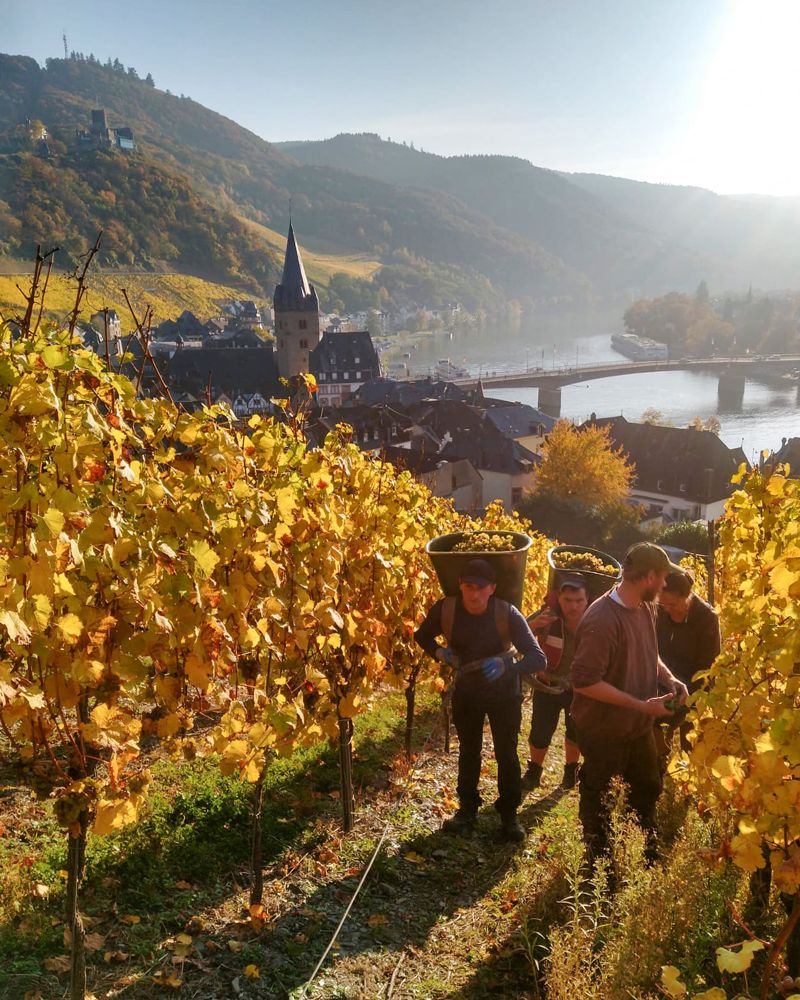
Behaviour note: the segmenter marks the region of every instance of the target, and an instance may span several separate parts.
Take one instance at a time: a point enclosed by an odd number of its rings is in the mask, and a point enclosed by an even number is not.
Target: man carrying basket
[[[586,582],[580,575],[563,578],[557,588],[555,609],[548,604],[540,611],[528,618],[528,623],[541,644],[547,660],[546,670],[535,674],[531,728],[529,738],[530,757],[527,770],[522,780],[524,789],[532,790],[540,786],[544,760],[562,712],[565,720],[565,762],[562,787],[569,790],[575,787],[580,754],[574,725],[570,711],[573,694],[570,679],[571,666],[576,646],[575,634],[589,602]]]
[[[525,833],[516,816],[521,799],[521,773],[517,749],[521,720],[522,691],[520,677],[543,669],[546,664],[545,656],[523,616],[515,606],[494,597],[497,581],[494,569],[486,559],[471,559],[466,564],[459,578],[459,596],[441,599],[435,603],[415,634],[416,641],[430,655],[455,669],[455,683],[452,706],[453,720],[459,738],[458,793],[459,808],[455,815],[444,822],[443,829],[451,833],[470,834],[475,826],[481,799],[478,791],[484,723],[488,715],[498,769],[498,796],[494,807],[500,815],[503,835],[511,841],[523,841]],[[443,635],[448,645],[442,647],[436,640]],[[520,658],[516,659],[512,644]]]

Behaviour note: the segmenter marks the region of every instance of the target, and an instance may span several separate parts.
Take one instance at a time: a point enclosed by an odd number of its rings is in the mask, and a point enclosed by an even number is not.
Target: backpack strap
[[[500,638],[503,652],[507,651],[511,647],[509,603],[495,598],[495,625]]]
[[[449,647],[452,643],[452,637],[456,606],[456,597],[444,597],[441,612],[441,630],[446,639]]]

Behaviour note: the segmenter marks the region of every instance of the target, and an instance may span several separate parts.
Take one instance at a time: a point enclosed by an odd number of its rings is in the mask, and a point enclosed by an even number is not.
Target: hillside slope
[[[445,192],[491,218],[494,223],[546,248],[592,280],[593,285],[611,292],[658,291],[689,285],[710,265],[667,238],[551,170],[540,168],[520,158],[501,156],[442,156],[431,154],[368,134],[344,134],[319,142],[291,142],[279,144],[281,150],[308,164],[348,169],[388,182]]]
[[[244,128],[190,100],[162,92],[146,83],[100,65],[78,60],[49,60],[45,70],[26,57],[0,57],[0,132],[11,133],[25,118],[43,121],[55,143],[68,149],[77,126],[85,126],[98,99],[107,110],[110,125],[133,127],[140,157],[187,180],[198,195],[224,212],[245,217],[283,233],[291,197],[301,239],[319,252],[368,255],[399,271],[386,275],[390,288],[405,284],[409,267],[419,283],[430,283],[474,306],[508,296],[547,299],[585,297],[589,284],[585,277],[536,244],[502,228],[454,198],[400,187],[335,169],[302,165]]]
[[[564,174],[570,182],[603,201],[609,208],[646,226],[668,241],[678,241],[714,264],[705,277],[719,290],[747,288],[748,284],[766,290],[785,288],[793,289],[800,286],[800,200],[773,197],[721,196],[702,188],[649,183],[596,174]]]

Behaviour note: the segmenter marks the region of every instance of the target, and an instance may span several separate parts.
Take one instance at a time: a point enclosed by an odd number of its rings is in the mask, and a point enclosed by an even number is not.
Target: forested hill
[[[285,233],[290,196],[300,241],[320,252],[366,255],[383,263],[375,282],[354,290],[373,302],[407,299],[430,303],[459,300],[472,307],[489,306],[507,298],[583,302],[592,293],[589,280],[558,257],[453,198],[389,184],[344,171],[301,164],[237,124],[189,99],[169,94],[124,70],[78,59],[49,60],[45,69],[27,57],[0,55],[0,149],[4,203],[0,200],[0,240],[6,253],[26,256],[35,242],[52,243],[56,219],[59,238],[69,232],[85,246],[99,227],[115,229],[104,245],[108,260],[127,263],[155,258],[175,259],[180,265],[194,270],[212,247],[217,256],[233,255],[233,261],[221,260],[219,276],[231,281],[231,267],[263,287],[276,279],[253,264],[253,250],[262,246],[258,230],[237,228],[237,216]],[[106,109],[110,127],[130,126],[138,142],[136,153],[99,154],[74,152],[75,129],[88,126],[91,109],[99,104]],[[39,161],[35,137],[21,134],[21,122],[41,122],[48,131],[51,160]],[[166,188],[177,193],[182,207],[174,226],[164,209],[172,194],[161,197]]]
[[[800,287],[800,199],[720,196],[708,190],[663,184],[650,184],[602,175],[570,174],[543,169],[519,158],[496,156],[467,156],[441,157],[366,133],[339,135],[325,141],[281,143],[279,148],[306,163],[354,170],[385,181],[445,191],[487,214],[493,221],[535,241],[590,278],[597,289],[637,288],[650,294],[661,289],[694,289],[702,277],[719,291],[752,286],[767,290]]]

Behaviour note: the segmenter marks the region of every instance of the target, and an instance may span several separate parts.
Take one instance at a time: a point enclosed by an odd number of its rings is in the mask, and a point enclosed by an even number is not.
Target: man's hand
[[[498,657],[492,657],[485,660],[481,667],[482,674],[487,681],[493,682],[500,678],[505,672],[505,664],[502,658]]]
[[[671,692],[663,696],[651,698],[645,701],[640,702],[643,712],[648,715],[658,718],[671,718],[674,714],[674,709],[668,707],[668,703],[673,704],[674,694]]]
[[[435,658],[440,661],[452,667],[456,667],[458,664],[458,656],[449,646],[445,647],[439,646],[436,651]]]
[[[685,704],[689,696],[688,690],[685,684],[678,679],[674,677],[672,685],[673,696],[675,699],[677,707],[683,707]]]
[[[538,614],[527,619],[527,623],[533,632],[540,631],[551,626],[557,619],[557,615],[551,608],[546,608]]]

